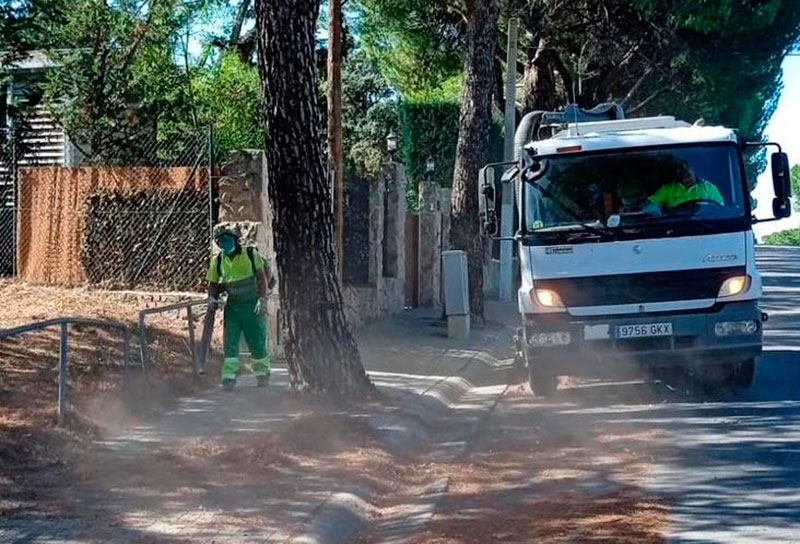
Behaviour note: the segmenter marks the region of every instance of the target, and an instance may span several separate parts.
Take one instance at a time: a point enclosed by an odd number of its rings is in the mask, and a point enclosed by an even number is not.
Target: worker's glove
[[[208,302],[208,308],[207,306],[208,311],[214,311],[219,308],[223,308],[225,305],[225,300],[218,298],[210,298]]]
[[[266,315],[268,311],[268,298],[265,296],[259,298],[258,302],[256,304],[254,311],[256,315],[261,316]]]

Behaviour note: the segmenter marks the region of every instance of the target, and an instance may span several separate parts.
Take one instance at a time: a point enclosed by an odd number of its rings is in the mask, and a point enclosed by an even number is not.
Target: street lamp
[[[387,136],[386,141],[386,148],[389,155],[393,162],[396,153],[398,149],[398,138],[396,134],[393,130],[391,130]]]
[[[435,169],[435,162],[432,156],[429,156],[426,161],[425,166],[426,176],[429,181],[431,180]]]
[[[429,155],[425,163],[425,178],[428,183],[431,183],[433,180],[433,176],[435,168],[435,162],[432,156]],[[438,207],[438,200],[435,202],[429,202],[430,211],[435,211]]]
[[[435,162],[432,156],[429,156],[426,161],[426,172],[428,173],[432,173],[435,169]]]

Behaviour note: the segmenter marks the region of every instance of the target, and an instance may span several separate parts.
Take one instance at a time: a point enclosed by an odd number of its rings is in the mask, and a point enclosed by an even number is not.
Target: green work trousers
[[[267,315],[256,315],[255,309],[258,299],[254,299],[242,302],[227,303],[224,312],[224,332],[223,339],[225,356],[222,371],[222,380],[235,379],[240,367],[239,353],[240,339],[243,334],[251,353],[253,370],[256,376],[269,376],[271,363],[267,347]]]

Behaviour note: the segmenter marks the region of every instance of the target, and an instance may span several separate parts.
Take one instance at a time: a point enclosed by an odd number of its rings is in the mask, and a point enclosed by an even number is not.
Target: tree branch
[[[251,0],[241,0],[227,45],[228,48],[232,48],[237,46],[240,40],[242,28],[248,12],[250,8]]]
[[[196,104],[192,87],[191,74],[191,70],[188,50],[190,37],[190,29],[187,25],[185,36],[185,41],[182,42],[184,53],[184,65],[187,84],[187,90],[189,95],[189,99],[191,107],[191,114],[193,126],[197,129],[198,123]]]
[[[652,66],[647,66],[642,75],[634,84],[629,90],[624,99],[620,103],[621,106],[625,106],[631,99],[636,92],[650,75],[653,70]]]
[[[663,89],[658,89],[652,93],[646,98],[638,104],[629,110],[625,113],[634,113],[645,107],[649,103],[662,93]]]
[[[133,60],[144,38],[149,33],[149,28],[153,20],[155,8],[158,0],[151,0],[146,20],[141,28],[143,29],[138,34],[133,44],[124,58],[120,71],[125,72]]]

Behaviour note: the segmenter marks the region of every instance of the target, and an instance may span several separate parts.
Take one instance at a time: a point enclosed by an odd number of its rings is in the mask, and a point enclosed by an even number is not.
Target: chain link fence
[[[15,241],[16,237],[15,209],[16,195],[16,160],[14,156],[15,148],[9,129],[0,129],[0,277],[10,277],[15,275],[16,269]]]
[[[63,140],[60,164],[43,166],[42,153],[25,146],[25,138],[15,138],[7,132],[7,150],[0,160],[7,167],[0,169],[0,194],[5,194],[0,220],[0,273],[31,282],[68,287],[88,285],[100,288],[182,291],[199,290],[202,286],[210,252],[210,239],[214,216],[213,148],[211,130],[135,142],[135,154],[107,152],[92,154]]]

